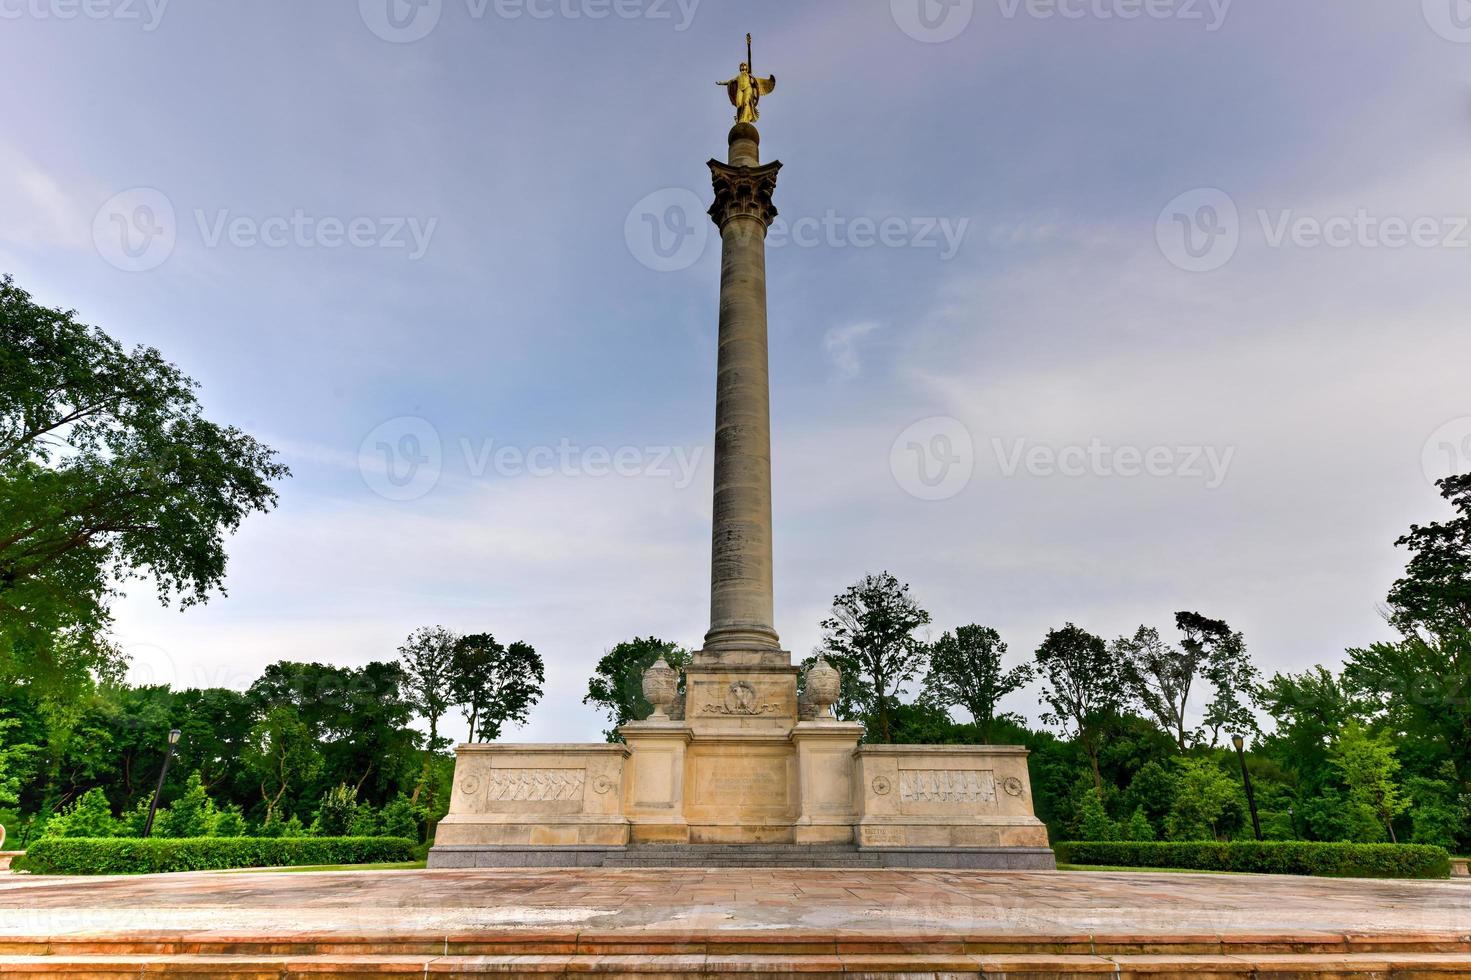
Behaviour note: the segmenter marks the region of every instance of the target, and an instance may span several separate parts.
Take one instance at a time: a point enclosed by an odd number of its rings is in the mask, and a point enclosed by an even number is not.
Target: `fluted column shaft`
[[[739,124],[731,130],[729,164],[710,161],[716,198],[710,213],[721,232],[722,248],[718,354],[712,560],[711,623],[705,650],[779,649],[773,610],[769,396],[765,238],[776,211],[771,200],[780,164],[759,165],[759,135],[751,124]]]

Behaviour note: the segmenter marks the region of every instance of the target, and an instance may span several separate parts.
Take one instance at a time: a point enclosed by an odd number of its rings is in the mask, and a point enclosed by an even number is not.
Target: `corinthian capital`
[[[712,160],[708,162],[712,173],[715,201],[709,212],[716,225],[723,228],[729,221],[737,217],[753,217],[768,228],[779,212],[771,201],[782,164],[778,162],[752,167],[731,165]]]

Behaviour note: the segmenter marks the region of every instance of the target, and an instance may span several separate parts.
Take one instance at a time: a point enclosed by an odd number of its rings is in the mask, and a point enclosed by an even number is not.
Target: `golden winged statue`
[[[716,83],[727,89],[731,103],[736,109],[736,123],[754,123],[760,116],[758,107],[760,98],[771,93],[776,88],[776,80],[774,75],[764,79],[754,76],[751,69],[750,51],[751,35],[747,34],[748,60],[741,63],[738,75],[729,80]]]

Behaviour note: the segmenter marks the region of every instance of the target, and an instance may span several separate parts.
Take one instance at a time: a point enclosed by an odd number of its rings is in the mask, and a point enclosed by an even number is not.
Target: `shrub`
[[[154,832],[160,836],[176,838],[193,838],[213,836],[217,817],[216,808],[203,784],[200,774],[196,771],[189,776],[183,794],[172,802],[167,809],[168,816],[161,825],[157,817]]]
[[[418,841],[423,841],[422,819],[424,814],[408,797],[400,794],[383,806],[380,816],[383,835],[409,838]]]
[[[102,789],[94,788],[86,793],[62,813],[52,816],[45,826],[44,833],[46,837],[73,838],[89,838],[110,837],[117,832],[118,824],[113,816],[110,805]]]
[[[243,814],[238,806],[231,805],[218,812],[214,825],[212,836],[226,838],[245,836],[246,825]]]
[[[1228,842],[1067,842],[1054,845],[1058,861],[1069,864],[1344,877],[1383,878],[1448,878],[1450,873],[1450,855],[1444,848],[1416,845],[1366,844],[1309,842]]]
[[[1118,824],[1109,817],[1100,794],[1090,786],[1084,793],[1081,800],[1078,818],[1078,831],[1086,840],[1113,841],[1122,839]]]
[[[278,867],[324,864],[348,864],[413,861],[415,842],[398,838],[238,838],[111,839],[47,838],[29,847],[26,865],[34,872],[46,874],[129,874],[259,867]]]
[[[1158,839],[1155,831],[1143,807],[1139,805],[1133,812],[1124,829],[1124,840],[1135,842],[1149,842]]]
[[[357,788],[339,784],[324,793],[309,832],[314,836],[332,837],[345,835],[349,832],[358,808]]]

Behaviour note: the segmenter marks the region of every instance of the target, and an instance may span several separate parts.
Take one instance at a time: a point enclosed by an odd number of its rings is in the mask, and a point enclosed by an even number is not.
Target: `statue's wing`
[[[726,83],[729,99],[732,106],[738,106],[738,78],[734,78]]]
[[[759,95],[767,95],[774,91],[776,84],[776,80],[774,75],[764,79],[760,78],[755,78],[758,88]]]

